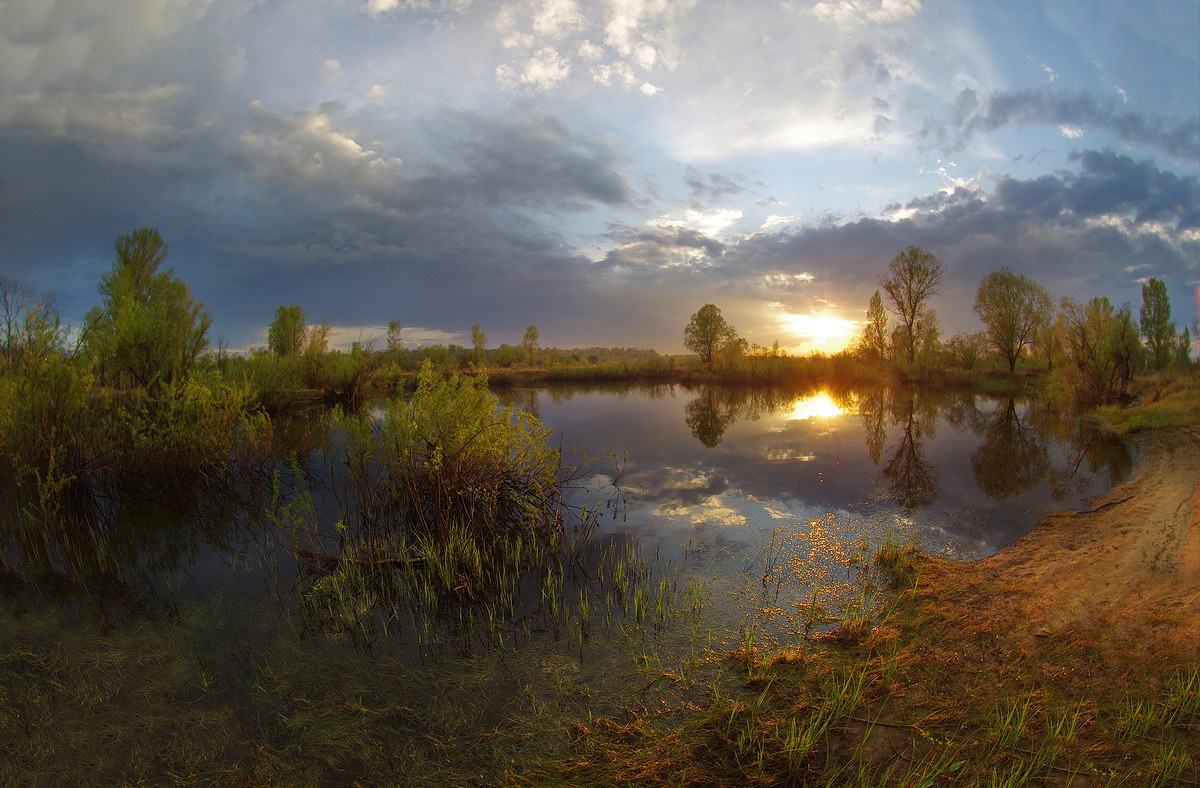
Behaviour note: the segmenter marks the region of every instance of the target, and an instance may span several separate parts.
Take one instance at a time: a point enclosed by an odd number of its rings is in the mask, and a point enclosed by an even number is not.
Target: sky
[[[1166,281],[1176,324],[1191,325],[1200,309],[1200,4],[1197,0],[973,3],[930,0],[517,0],[0,0],[0,275],[50,295],[63,316],[76,324],[99,299],[97,283],[113,262],[113,239],[142,226],[156,227],[170,246],[169,265],[213,315],[212,339],[235,349],[262,344],[277,305],[301,304],[311,322],[332,321],[337,344],[381,336],[388,321],[401,321],[406,344],[470,343],[470,325],[480,323],[491,346],[519,343],[527,325],[537,325],[543,347],[634,346],[681,353],[683,328],[700,305],[713,302],[748,342],[799,351],[838,349],[854,330],[891,259],[912,245],[934,253],[946,269],[941,295],[933,299],[944,337],[981,327],[971,308],[980,278],[1004,265],[1039,282],[1056,297],[1103,297],[1138,308],[1149,276]]]

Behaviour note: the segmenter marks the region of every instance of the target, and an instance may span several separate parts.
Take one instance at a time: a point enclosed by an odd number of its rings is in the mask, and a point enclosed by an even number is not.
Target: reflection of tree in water
[[[936,405],[924,395],[912,390],[904,390],[891,397],[891,411],[894,423],[901,427],[901,437],[883,473],[888,480],[892,498],[902,507],[910,510],[931,504],[938,496],[938,484],[933,466],[924,459],[923,444],[925,439],[932,436],[937,412]],[[868,447],[871,438],[868,433]]]
[[[713,448],[721,442],[724,432],[737,418],[737,406],[723,402],[715,389],[708,387],[696,398],[685,405],[685,420],[693,435],[706,447]]]
[[[1103,474],[1107,475],[1106,485],[1111,487],[1127,479],[1132,469],[1133,458],[1128,446],[1121,438],[1094,425],[1073,420],[1069,424],[1069,431],[1064,437],[1070,448],[1067,458],[1061,466],[1050,468],[1049,477],[1053,497],[1057,500],[1085,493],[1091,486],[1095,477]],[[1085,461],[1088,468],[1087,472],[1081,472]]]
[[[976,394],[969,392],[951,392],[946,395],[941,408],[941,414],[948,424],[957,430],[969,429],[977,434],[983,431],[987,423],[987,414],[979,409]]]
[[[698,397],[685,405],[685,420],[693,435],[705,446],[711,448],[719,444],[726,429],[739,419],[754,421],[766,414],[772,414],[791,407],[798,400],[817,391],[799,392],[787,388],[771,387],[708,386],[703,387]]]
[[[972,456],[971,462],[977,484],[984,493],[993,498],[1002,499],[1022,492],[1037,484],[1045,475],[1049,466],[1047,445],[1039,430],[1023,423],[1014,400],[1010,398],[1005,405],[996,409],[992,417],[983,427],[983,440]]]
[[[875,390],[863,395],[858,404],[859,410],[863,423],[867,447],[874,464],[878,465],[886,438],[887,420],[887,392],[883,390]]]

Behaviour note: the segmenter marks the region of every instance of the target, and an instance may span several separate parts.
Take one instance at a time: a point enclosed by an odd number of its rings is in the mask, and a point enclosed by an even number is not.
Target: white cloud
[[[661,93],[662,89],[648,82],[646,82],[641,85],[640,90],[643,94],[653,97]]]
[[[602,64],[592,67],[590,74],[595,82],[604,86],[620,85],[631,87],[637,82],[637,78],[631,67],[622,62],[612,64]]]
[[[345,76],[339,61],[330,57],[323,62],[324,81],[328,84],[337,84],[345,81]]]
[[[401,159],[384,157],[360,144],[348,134],[333,128],[331,116],[326,110],[305,110],[288,117],[267,109],[261,101],[255,100],[247,108],[248,126],[238,139],[238,153],[242,161],[264,176],[293,183],[316,181],[350,190],[377,182],[397,170],[402,164]]]
[[[363,8],[369,15],[376,16],[399,9],[407,11],[422,11],[451,14],[463,14],[472,4],[474,0],[367,0]]]
[[[578,54],[581,58],[587,61],[594,62],[599,61],[603,56],[604,52],[603,47],[594,43],[588,39],[584,39],[579,45]]]
[[[823,23],[842,28],[851,28],[866,24],[889,24],[917,14],[922,10],[922,3],[918,0],[881,0],[877,3],[872,0],[836,0],[832,2],[822,2],[813,7],[812,12]]]
[[[1060,133],[1065,137],[1069,139],[1080,139],[1084,134],[1081,128],[1064,125],[1060,125],[1059,128]]]
[[[517,88],[525,86],[544,91],[552,89],[568,77],[571,70],[570,62],[551,47],[545,47],[537,51],[519,70],[508,63],[497,67],[496,74],[500,82],[510,88]]]
[[[559,40],[583,27],[585,21],[574,0],[543,0],[533,16],[532,25],[534,31],[538,36],[553,41]]]
[[[385,86],[379,83],[375,83],[366,91],[365,96],[371,98],[380,98],[386,95],[386,90]]]
[[[654,218],[647,221],[648,225],[661,228],[680,228],[699,231],[709,236],[715,236],[735,224],[743,218],[743,211],[731,209],[716,209],[705,211],[690,209],[682,213]]]
[[[760,227],[760,231],[765,231],[773,228],[795,223],[800,221],[799,217],[773,214],[767,216]]]

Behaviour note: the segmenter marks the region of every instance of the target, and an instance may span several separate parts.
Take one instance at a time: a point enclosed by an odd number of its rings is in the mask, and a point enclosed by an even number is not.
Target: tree
[[[1174,363],[1178,365],[1186,365],[1191,363],[1191,336],[1189,328],[1185,326],[1178,338],[1176,347]]]
[[[945,347],[956,363],[966,370],[971,370],[989,346],[989,340],[984,332],[958,333],[946,343]]]
[[[1128,304],[1116,311],[1107,297],[1097,297],[1082,305],[1069,298],[1063,298],[1060,314],[1068,356],[1080,373],[1083,386],[1081,400],[1105,404],[1123,396],[1135,365],[1140,345]]]
[[[394,355],[399,352],[403,347],[401,337],[402,326],[400,322],[396,320],[392,320],[387,324],[386,344],[388,352]]]
[[[290,357],[300,354],[304,349],[306,337],[306,316],[301,307],[297,305],[289,306],[279,305],[274,318],[268,328],[268,346],[272,353],[278,357]]]
[[[520,359],[522,355],[522,351],[520,347],[507,344],[501,344],[495,351],[494,355],[495,363],[502,367],[508,368],[514,366]]]
[[[738,340],[736,331],[723,317],[719,308],[711,304],[706,304],[692,315],[684,333],[684,343],[685,347],[700,356],[701,361],[707,366],[711,366],[719,351],[729,343]]]
[[[888,340],[888,319],[880,293],[877,289],[870,300],[866,315],[867,320],[863,330],[862,341],[862,348],[870,358],[877,360],[883,359],[886,355]]]
[[[1016,363],[1025,347],[1032,345],[1045,321],[1049,319],[1053,309],[1053,300],[1045,288],[1033,281],[1004,267],[985,276],[981,282],[976,295],[974,310],[984,324],[988,341],[1008,363],[1010,372],[1015,370]]]
[[[1152,278],[1142,286],[1142,296],[1143,302],[1140,312],[1140,331],[1150,352],[1150,360],[1153,367],[1159,370],[1172,362],[1172,351],[1176,343],[1175,326],[1170,320],[1171,308],[1165,282],[1159,279]]]
[[[471,326],[471,338],[473,350],[474,362],[477,365],[482,364],[487,340],[486,333],[482,331],[479,324],[476,323]]]
[[[528,357],[530,366],[534,366],[539,344],[539,334],[536,326],[532,325],[526,329],[521,345],[524,352]]]
[[[114,244],[116,258],[109,273],[102,277],[100,285],[102,304],[88,311],[84,321],[85,347],[98,361],[101,373],[114,385],[129,385],[156,389],[162,384],[187,375],[206,345],[211,319],[202,304],[193,300],[188,287],[174,276],[171,270],[159,270],[169,250],[156,229],[140,228],[127,235],[118,236]]]
[[[917,321],[926,310],[927,301],[933,296],[939,295],[944,267],[934,255],[916,247],[911,247],[893,259],[889,265],[891,276],[880,281],[888,297],[891,311],[897,315],[904,330],[899,336],[904,342],[904,354],[910,366],[914,360],[916,348],[920,341],[916,328]]]

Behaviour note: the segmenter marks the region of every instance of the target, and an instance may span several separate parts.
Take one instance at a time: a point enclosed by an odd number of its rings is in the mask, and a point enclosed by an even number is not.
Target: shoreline
[[[994,555],[973,563],[932,558],[922,563],[922,582],[931,584],[918,595],[933,603],[954,608],[969,605],[973,618],[1003,627],[1009,648],[1030,650],[1034,642],[1056,637],[1089,644],[1096,655],[1121,663],[1141,654],[1172,662],[1200,661],[1200,428],[1190,426],[1144,432],[1137,436],[1138,452],[1131,478],[1089,501],[1091,510],[1058,512],[1042,519],[1033,530]]]

